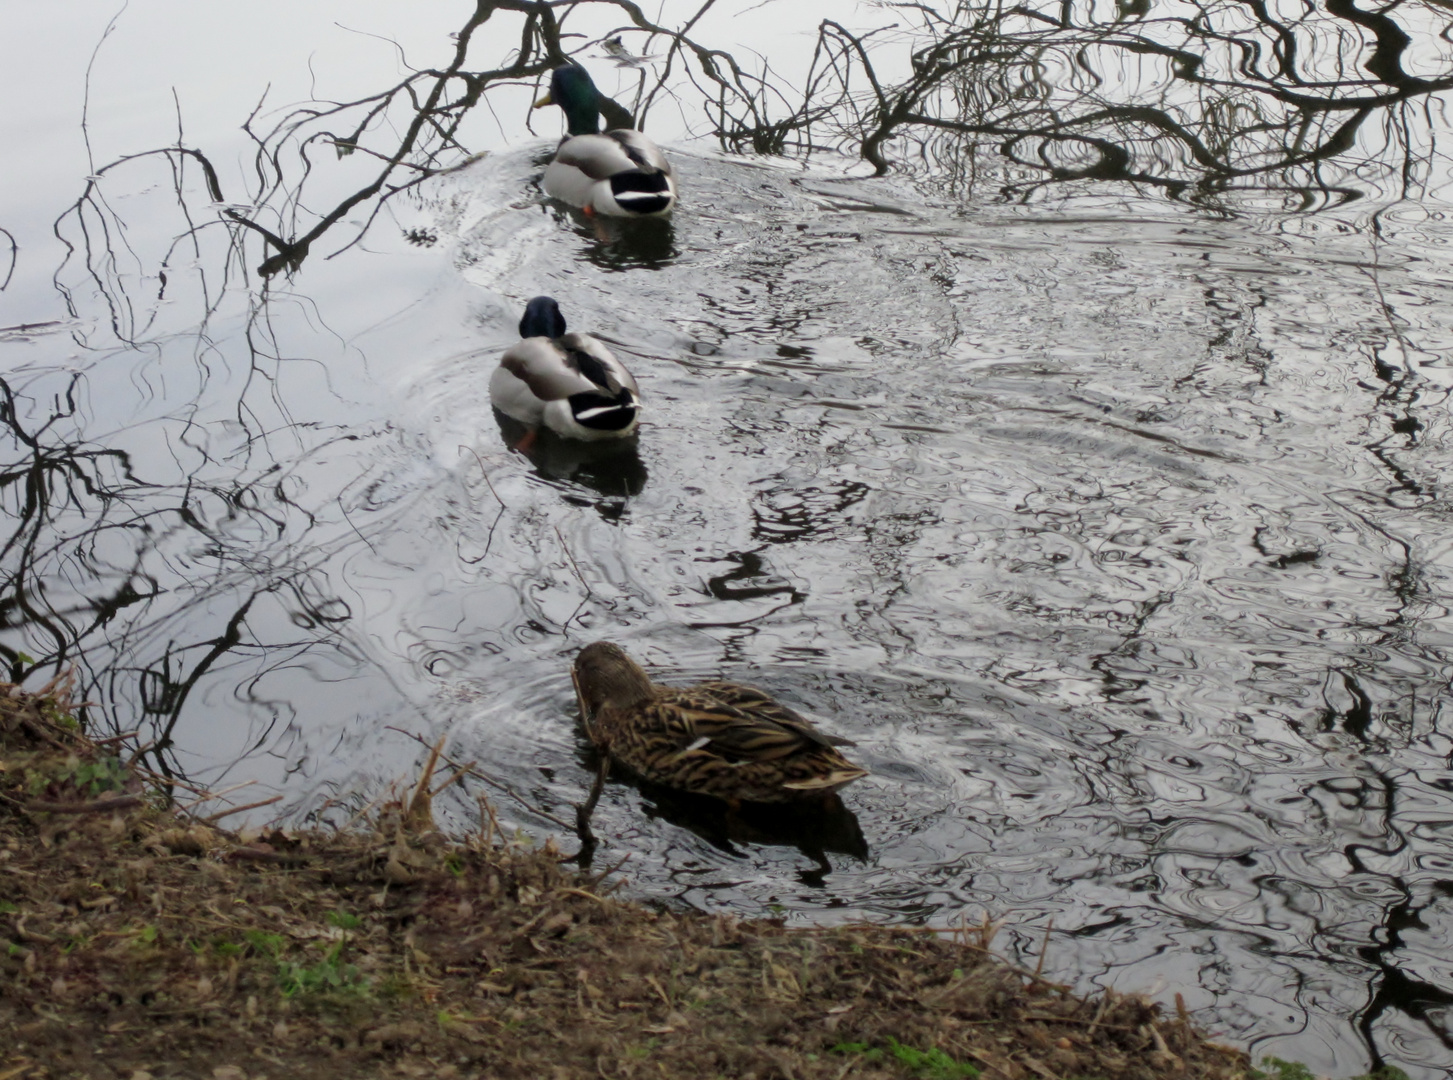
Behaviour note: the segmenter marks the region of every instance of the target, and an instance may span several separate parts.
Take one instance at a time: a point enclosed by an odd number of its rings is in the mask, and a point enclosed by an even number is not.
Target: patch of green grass
[[[367,994],[369,986],[356,966],[342,961],[341,956],[345,943],[340,941],[317,964],[305,965],[290,961],[278,961],[278,983],[284,997],[290,998],[301,995],[325,994]]]
[[[61,710],[52,705],[43,708],[43,712],[56,726],[68,731],[74,732],[79,730],[81,725],[78,719],[70,713]]]
[[[1315,1074],[1302,1063],[1288,1061],[1274,1057],[1262,1058],[1261,1069],[1251,1069],[1253,1080],[1316,1080]],[[1384,1065],[1376,1070],[1350,1078],[1350,1080],[1409,1080],[1408,1074],[1396,1066]]]
[[[886,1050],[861,1042],[841,1042],[831,1047],[829,1053],[861,1055],[866,1061],[875,1062],[890,1057],[915,1074],[928,1080],[975,1080],[981,1073],[975,1065],[958,1061],[937,1047],[923,1050],[904,1044],[889,1035]]]
[[[923,1051],[900,1043],[889,1035],[888,1040],[890,1052],[895,1059],[919,1075],[936,1080],[975,1080],[980,1074],[980,1070],[972,1064],[957,1061],[938,1048],[933,1048]]]
[[[74,757],[69,758],[63,767],[45,771],[26,769],[26,777],[30,794],[35,797],[53,785],[69,784],[85,796],[94,797],[110,792],[124,792],[127,776],[126,767],[116,755],[103,755],[93,760],[81,761]]]
[[[279,935],[253,930],[247,930],[244,935],[246,942],[258,953],[264,956],[275,959],[280,955],[286,944],[285,939]]]
[[[862,1055],[869,1061],[875,1061],[881,1059],[884,1051],[862,1042],[839,1042],[828,1049],[830,1053]]]
[[[358,929],[362,924],[362,920],[356,916],[341,910],[335,910],[326,913],[325,918],[328,923],[342,930],[351,930]]]
[[[245,946],[234,943],[219,935],[214,935],[209,938],[201,939],[186,939],[184,943],[195,955],[202,956],[211,953],[219,957],[228,958],[242,954],[245,950]]]
[[[132,942],[139,945],[149,945],[154,944],[158,936],[158,927],[153,924],[145,924],[131,932]]]
[[[4,915],[16,913],[20,908],[11,902],[0,900],[0,915]]]
[[[660,1046],[660,1039],[653,1038],[648,1040],[644,1045],[636,1045],[630,1046],[625,1049],[626,1056],[637,1060],[641,1060],[649,1057],[652,1052]]]

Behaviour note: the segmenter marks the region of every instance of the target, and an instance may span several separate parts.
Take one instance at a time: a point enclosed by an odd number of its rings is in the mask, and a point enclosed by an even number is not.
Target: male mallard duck
[[[585,334],[566,334],[566,322],[555,299],[541,295],[529,301],[518,327],[522,340],[505,352],[489,383],[490,400],[499,411],[534,428],[540,424],[565,437],[588,441],[631,436],[637,428],[640,399],[636,380],[601,342]]]
[[[552,70],[550,91],[534,104],[536,108],[555,103],[566,113],[569,136],[564,138],[544,173],[543,186],[547,194],[591,213],[631,217],[660,216],[670,211],[676,199],[676,185],[671,166],[659,148],[640,131],[625,127],[599,134],[599,92],[583,66],[572,62]]]
[[[834,749],[852,741],[820,732],[809,721],[756,688],[716,680],[684,689],[658,685],[619,646],[603,641],[584,647],[575,659],[572,675],[588,738],[608,756],[649,781],[690,792],[739,802],[781,803],[829,793],[868,774]]]

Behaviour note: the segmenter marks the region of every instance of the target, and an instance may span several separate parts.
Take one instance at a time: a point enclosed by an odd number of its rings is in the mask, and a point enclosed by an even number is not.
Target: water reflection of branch
[[[1386,1065],[1374,1027],[1390,1009],[1412,1018],[1445,1047],[1453,1050],[1453,1042],[1440,1016],[1453,1002],[1453,993],[1404,970],[1398,955],[1408,948],[1402,934],[1409,929],[1427,929],[1421,914],[1441,901],[1441,882],[1435,885],[1433,895],[1422,905],[1414,905],[1413,890],[1400,874],[1379,872],[1364,861],[1363,852],[1371,853],[1382,864],[1407,847],[1407,837],[1397,824],[1399,785],[1389,774],[1373,769],[1376,784],[1366,783],[1356,797],[1358,805],[1370,810],[1380,810],[1385,839],[1383,848],[1374,847],[1370,841],[1349,844],[1343,849],[1353,875],[1378,882],[1396,901],[1385,905],[1379,933],[1369,936],[1375,944],[1359,946],[1355,952],[1376,970],[1368,978],[1368,1001],[1356,1015],[1356,1026],[1368,1050],[1372,1070],[1381,1071]]]
[[[1403,159],[1380,162],[1383,172],[1409,189],[1425,176],[1430,153],[1414,149],[1401,108],[1415,99],[1453,87],[1453,71],[1425,77],[1406,70],[1415,39],[1393,13],[1416,19],[1421,9],[1399,0],[1376,12],[1362,11],[1349,0],[1334,0],[1285,20],[1263,6],[1210,0],[1196,4],[1197,18],[1148,18],[1150,6],[1121,6],[1111,21],[1098,19],[1092,7],[1054,2],[1008,7],[993,1],[958,5],[950,18],[916,5],[893,5],[921,20],[913,30],[877,31],[878,40],[910,45],[912,73],[895,83],[882,78],[875,64],[877,41],[825,19],[801,107],[770,131],[773,138],[813,148],[820,127],[839,145],[851,146],[881,175],[892,166],[886,144],[905,139],[949,177],[972,180],[981,141],[990,141],[1009,168],[1002,191],[1023,198],[1048,184],[1087,179],[1125,181],[1208,203],[1233,190],[1268,190],[1296,195],[1303,206],[1358,197],[1364,187],[1353,175],[1362,162],[1349,157],[1372,116],[1389,113],[1383,146]],[[758,143],[765,133],[746,124],[717,132],[730,149]]]
[[[6,229],[0,226],[0,235],[3,235],[9,247],[9,264],[6,270],[3,281],[0,281],[0,292],[7,288],[13,276],[18,260],[18,244],[13,235]]]

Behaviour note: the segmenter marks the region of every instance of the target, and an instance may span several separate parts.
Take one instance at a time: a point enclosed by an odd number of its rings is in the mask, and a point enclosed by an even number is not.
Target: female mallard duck
[[[505,352],[489,383],[490,399],[500,412],[532,427],[542,424],[565,438],[595,440],[628,437],[636,432],[640,403],[636,380],[601,342],[585,334],[566,334],[566,322],[555,299],[541,295],[529,301],[518,327],[522,340]]]
[[[603,641],[584,647],[575,660],[572,676],[589,739],[611,759],[621,763],[646,780],[682,790],[736,802],[781,803],[829,793],[868,774],[834,749],[852,741],[819,732],[810,722],[758,689],[718,680],[683,689],[658,685],[619,646]]]
[[[676,199],[676,185],[671,166],[659,148],[641,132],[627,127],[599,133],[600,108],[598,91],[583,66],[573,62],[552,70],[550,91],[534,104],[536,108],[554,103],[566,113],[568,133],[544,173],[543,186],[547,194],[591,213],[631,217],[661,216],[670,211]]]

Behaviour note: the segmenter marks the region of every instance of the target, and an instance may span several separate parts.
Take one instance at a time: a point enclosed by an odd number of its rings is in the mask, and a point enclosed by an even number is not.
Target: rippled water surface
[[[0,334],[7,441],[8,649],[76,664],[96,721],[164,741],[155,762],[207,785],[280,792],[293,819],[343,819],[416,768],[422,739],[478,765],[495,785],[459,784],[438,809],[453,829],[473,829],[482,791],[511,826],[558,835],[591,782],[567,671],[576,650],[603,636],[620,642],[666,682],[723,676],[756,682],[845,737],[872,775],[844,791],[844,814],[792,832],[774,820],[736,820],[613,780],[596,812],[600,867],[621,861],[635,896],[811,923],[864,919],[941,925],[1004,916],[1003,948],[1082,988],[1108,986],[1184,1002],[1218,1036],[1343,1076],[1382,1059],[1429,1078],[1453,1066],[1453,754],[1449,388],[1453,383],[1453,283],[1444,206],[1430,199],[1228,217],[1087,186],[1053,206],[950,199],[928,181],[850,178],[851,162],[720,156],[698,143],[673,146],[684,193],[675,220],[658,228],[598,224],[543,201],[534,184],[546,141],[514,145],[419,189],[360,248],[267,286],[219,274],[205,245],[184,254],[157,304],[164,190],[128,191],[135,258],[94,279],[73,260],[60,271],[68,312],[27,284]],[[552,442],[518,454],[487,402],[487,376],[529,297],[545,292],[622,356],[640,379],[649,409],[637,443],[612,454]]]

